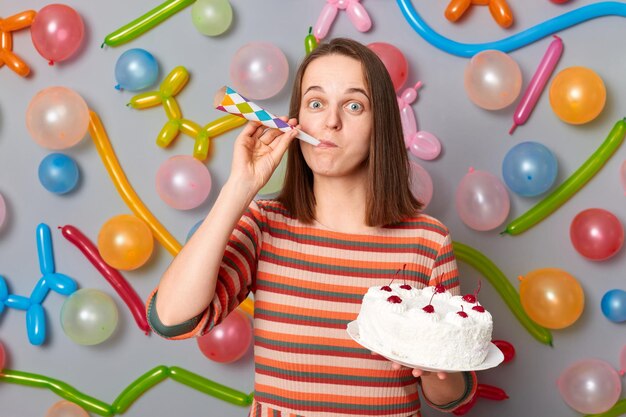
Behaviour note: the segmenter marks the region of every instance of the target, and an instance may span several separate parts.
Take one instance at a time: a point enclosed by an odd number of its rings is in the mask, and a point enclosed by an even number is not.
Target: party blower
[[[280,119],[271,113],[263,109],[253,102],[247,99],[228,86],[224,86],[216,94],[214,100],[214,105],[216,109],[241,117],[251,121],[256,121],[267,127],[279,129],[284,132],[288,132],[295,128]],[[320,144],[319,140],[300,130],[298,130],[297,138],[315,146]]]

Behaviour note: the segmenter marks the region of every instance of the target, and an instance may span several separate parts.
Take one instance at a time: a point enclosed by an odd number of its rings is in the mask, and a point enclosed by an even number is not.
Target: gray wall
[[[64,297],[52,293],[44,303],[48,319],[48,338],[45,346],[32,346],[27,340],[24,311],[6,310],[0,318],[0,338],[9,354],[9,368],[49,376],[66,382],[85,393],[111,403],[124,387],[156,365],[177,365],[248,393],[253,387],[252,352],[235,364],[223,365],[207,361],[192,340],[173,342],[140,333],[124,304],[82,255],[62,237],[56,226],[72,223],[94,240],[102,224],[113,215],[130,213],[113,186],[89,137],[67,151],[80,165],[82,179],[79,189],[61,198],[44,190],[37,180],[37,164],[50,152],[34,144],[25,127],[25,111],[32,97],[45,86],[62,85],[76,90],[101,117],[127,176],[145,203],[181,242],[191,227],[206,214],[228,175],[234,131],[213,140],[214,156],[208,163],[215,185],[207,202],[197,209],[181,213],[165,205],[154,191],[155,171],[165,159],[176,154],[191,154],[192,141],[183,135],[166,151],[154,145],[155,137],[166,119],[161,108],[133,112],[125,106],[132,93],[114,90],[114,64],[121,53],[134,46],[150,50],[158,59],[163,75],[179,64],[188,68],[192,79],[177,99],[186,117],[203,124],[223,115],[211,108],[212,92],[229,81],[228,68],[235,50],[253,40],[271,41],[286,53],[292,72],[304,54],[303,39],[324,5],[324,1],[232,0],[236,18],[228,34],[209,39],[195,31],[188,8],[131,43],[119,47],[99,49],[104,36],[153,7],[158,2],[118,0],[86,2],[68,1],[83,17],[87,33],[82,51],[69,61],[51,67],[36,53],[27,30],[15,34],[14,49],[32,68],[32,75],[24,80],[6,68],[0,68],[0,191],[8,201],[9,219],[0,234],[0,271],[15,294],[28,295],[40,275],[37,263],[35,229],[40,221],[52,226],[57,269],[75,278],[82,288],[98,288],[114,296],[121,314],[118,330],[106,343],[91,347],[78,346],[64,335],[58,319]],[[463,71],[468,61],[432,47],[409,27],[394,0],[363,0],[374,24],[368,33],[358,33],[344,13],[340,13],[328,36],[351,36],[366,43],[378,41],[392,43],[403,51],[410,63],[409,84],[421,79],[425,85],[414,107],[420,128],[438,135],[445,150],[438,160],[420,163],[432,174],[436,192],[427,212],[447,223],[457,241],[471,245],[489,256],[518,288],[517,276],[541,267],[561,267],[575,275],[585,290],[585,313],[572,327],[554,332],[554,349],[538,343],[521,327],[493,288],[484,279],[480,300],[495,316],[494,338],[510,341],[518,351],[513,362],[479,374],[480,381],[502,387],[512,398],[499,404],[481,399],[470,415],[543,416],[577,416],[562,400],[554,383],[562,371],[575,360],[596,357],[618,366],[618,356],[625,339],[622,325],[611,323],[601,314],[600,299],[607,290],[624,287],[624,250],[608,262],[592,263],[577,255],[569,240],[569,223],[579,211],[592,207],[606,208],[624,221],[623,196],[618,174],[626,150],[620,149],[593,181],[556,213],[530,231],[516,237],[473,231],[461,222],[454,208],[455,188],[470,166],[500,175],[502,159],[511,146],[524,140],[540,141],[553,150],[559,161],[558,183],[567,178],[603,140],[615,122],[626,114],[626,59],[623,50],[626,28],[623,17],[603,17],[560,32],[566,48],[557,70],[581,64],[597,71],[605,81],[608,96],[606,108],[594,122],[578,127],[562,123],[551,110],[545,91],[528,123],[511,136],[507,135],[515,105],[497,112],[484,111],[471,103],[463,90]],[[443,16],[447,0],[413,2],[426,21],[439,32],[461,42],[481,42],[497,40],[594,1],[576,0],[560,6],[547,1],[509,1],[517,24],[506,31],[495,24],[485,7],[475,7],[461,23],[451,24]],[[146,393],[126,412],[128,416],[204,415],[243,416],[248,412],[168,380]],[[60,398],[46,390],[6,384],[0,386],[0,416],[41,416]],[[123,274],[145,299],[172,258],[159,246],[148,264],[139,270]],[[526,86],[551,39],[546,38],[511,53],[520,66]],[[30,8],[38,10],[49,2],[27,0],[2,2],[1,12],[4,17]],[[279,115],[287,110],[289,93],[288,88],[261,104]],[[538,199],[521,198],[511,193],[511,220],[532,206]],[[461,264],[464,291],[472,291],[480,277],[473,269]]]

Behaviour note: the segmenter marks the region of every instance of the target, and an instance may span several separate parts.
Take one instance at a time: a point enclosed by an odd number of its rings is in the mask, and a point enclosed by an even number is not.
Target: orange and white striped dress
[[[223,257],[214,299],[203,314],[181,326],[162,327],[153,307],[156,288],[147,303],[149,320],[158,334],[171,339],[180,339],[205,333],[221,321],[252,292],[255,300],[254,321],[255,395],[250,416],[310,417],[365,416],[410,417],[421,415],[417,381],[409,369],[393,370],[390,362],[355,343],[346,332],[346,325],[358,315],[362,297],[371,285],[388,285],[394,277],[418,288],[440,282],[455,295],[459,293],[458,273],[448,229],[434,218],[421,214],[393,226],[383,227],[368,235],[335,232],[318,223],[306,225],[293,218],[281,203],[271,200],[253,201],[234,230]],[[451,411],[470,400],[476,389],[475,374],[466,373],[467,389],[463,398],[444,406],[432,406],[444,411]]]

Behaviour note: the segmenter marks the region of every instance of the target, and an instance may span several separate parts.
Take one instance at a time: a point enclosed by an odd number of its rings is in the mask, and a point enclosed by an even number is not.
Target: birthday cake
[[[454,296],[441,285],[427,287],[418,289],[406,284],[391,284],[389,285],[371,287],[364,296],[357,320],[359,337],[363,344],[371,347],[379,353],[400,358],[405,362],[419,364],[435,369],[471,369],[485,361],[491,341],[493,325],[492,316],[476,299],[476,295]]]

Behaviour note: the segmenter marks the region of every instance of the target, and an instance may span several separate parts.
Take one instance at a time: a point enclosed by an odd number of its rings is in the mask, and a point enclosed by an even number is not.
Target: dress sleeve
[[[433,286],[441,283],[454,295],[460,294],[459,277],[458,269],[453,249],[451,236],[448,232],[446,234],[435,259],[429,282],[429,285]]]
[[[458,399],[451,402],[447,404],[441,405],[437,405],[430,402],[424,395],[423,398],[424,400],[430,407],[443,412],[449,413],[453,412],[462,406],[470,402],[474,396],[476,392],[477,386],[477,378],[475,372],[470,371],[462,373],[464,374],[466,387],[465,391],[462,396]],[[421,387],[421,377],[419,381]]]
[[[158,288],[153,291],[146,304],[148,321],[154,332],[165,338],[172,339],[182,339],[201,335],[207,333],[245,300],[252,289],[256,278],[257,264],[261,246],[262,235],[261,228],[264,223],[264,214],[254,200],[250,205],[237,224],[227,244],[218,273],[218,278],[214,296],[206,310],[199,315],[182,323],[170,326],[162,325],[154,307]]]

